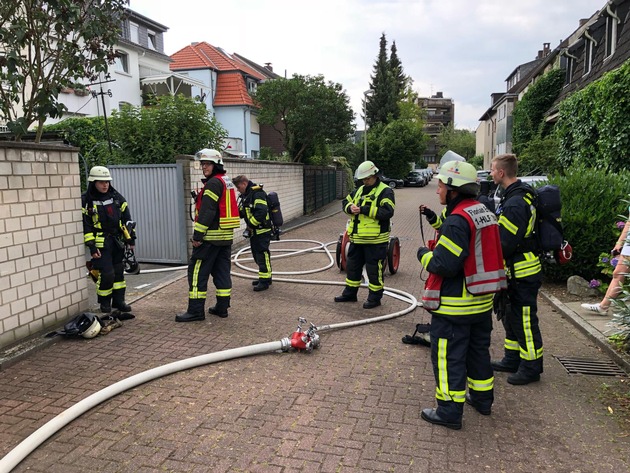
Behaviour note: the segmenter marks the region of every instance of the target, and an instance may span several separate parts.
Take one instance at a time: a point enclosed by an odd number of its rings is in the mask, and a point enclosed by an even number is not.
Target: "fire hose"
[[[317,326],[312,323],[306,331],[302,330],[302,324],[306,323],[305,318],[299,318],[297,330],[290,336],[275,341],[235,348],[184,359],[144,371],[117,382],[94,393],[62,412],[42,426],[17,445],[0,460],[0,473],[9,473],[23,460],[49,438],[68,424],[91,409],[121,393],[145,383],[177,372],[209,364],[250,356],[288,350],[292,348],[297,351],[309,352],[320,346],[319,333],[358,326],[392,319],[407,314],[420,305],[414,296],[404,291],[385,287],[384,294],[410,304],[404,309],[393,313],[366,319],[327,325]],[[325,244],[311,240],[282,240],[286,242],[305,242],[315,243],[314,247],[297,250],[277,250],[284,253],[273,258],[281,258],[309,252],[324,252],[331,261],[325,267],[313,270],[290,272],[274,272],[274,274],[292,275],[297,274],[308,274],[328,269],[334,265],[334,259],[327,247],[337,242],[332,242]],[[307,284],[341,285],[345,287],[345,282],[333,281],[315,281],[273,277],[274,281]],[[237,252],[232,258],[237,267],[249,271],[255,271],[244,266],[242,262],[251,258],[241,258],[242,253],[250,248],[246,247]],[[253,279],[253,277],[232,271],[233,276]]]

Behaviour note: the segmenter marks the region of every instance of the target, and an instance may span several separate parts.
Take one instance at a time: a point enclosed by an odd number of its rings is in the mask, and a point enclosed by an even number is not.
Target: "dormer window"
[[[153,50],[157,50],[157,37],[156,33],[150,30],[147,30],[147,34],[148,48]]]
[[[139,25],[135,23],[131,22],[130,23],[130,41],[137,44],[140,44],[139,35]]]
[[[254,94],[255,93],[257,89],[257,85],[256,82],[252,81],[248,81],[248,91],[250,94]]]
[[[606,21],[606,38],[605,59],[606,59],[614,54],[616,48],[617,38],[617,27],[618,19],[615,14],[615,16],[607,16]]]

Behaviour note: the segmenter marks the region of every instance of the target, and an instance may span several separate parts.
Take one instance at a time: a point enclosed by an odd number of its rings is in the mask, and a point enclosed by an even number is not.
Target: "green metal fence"
[[[304,214],[307,215],[321,208],[331,202],[337,199],[336,185],[337,187],[336,171],[334,167],[320,166],[304,166]]]

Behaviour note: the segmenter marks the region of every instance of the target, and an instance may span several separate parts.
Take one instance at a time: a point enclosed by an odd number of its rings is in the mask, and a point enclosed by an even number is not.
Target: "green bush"
[[[600,253],[611,251],[618,235],[614,222],[627,218],[628,210],[626,201],[630,184],[630,173],[625,171],[614,174],[607,173],[603,170],[576,166],[567,171],[563,176],[558,175],[549,178],[550,184],[557,184],[560,188],[562,200],[562,218],[566,239],[573,247],[573,256],[571,262],[563,265],[544,264],[545,276],[555,281],[565,281],[570,276],[576,274],[588,280],[597,279],[601,270],[598,266]]]

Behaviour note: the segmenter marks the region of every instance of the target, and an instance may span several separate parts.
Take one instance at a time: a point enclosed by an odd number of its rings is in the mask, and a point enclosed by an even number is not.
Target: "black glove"
[[[89,245],[88,248],[91,256],[92,255],[97,253],[97,251],[98,251],[96,246],[94,245]]]
[[[425,247],[420,247],[417,252],[417,257],[418,261],[421,261],[422,257],[427,253],[430,252],[429,248]]]
[[[428,208],[429,207],[424,207],[422,211],[422,214],[426,216],[430,221],[432,219],[437,216],[436,215],[435,212]]]

